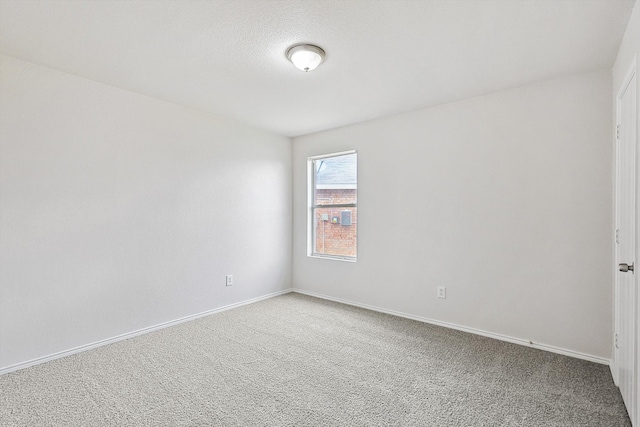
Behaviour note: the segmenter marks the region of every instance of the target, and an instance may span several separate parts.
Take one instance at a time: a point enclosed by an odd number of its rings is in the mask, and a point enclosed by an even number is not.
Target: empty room
[[[638,247],[640,228],[638,209],[640,4],[629,0],[0,0],[0,426],[520,426],[605,427],[640,426]]]

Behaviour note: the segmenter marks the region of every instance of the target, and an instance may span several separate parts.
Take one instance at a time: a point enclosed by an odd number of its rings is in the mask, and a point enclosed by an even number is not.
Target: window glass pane
[[[357,254],[357,153],[342,154],[313,159],[313,205],[311,209],[311,223],[313,228],[310,232],[313,243],[313,254],[355,259]]]
[[[357,207],[351,207],[349,208],[314,208],[315,228],[315,244],[314,253],[321,254],[337,256],[356,257],[357,253]]]
[[[314,205],[341,204],[357,203],[357,153],[350,154],[314,160],[315,174],[314,180],[315,184],[315,192]]]

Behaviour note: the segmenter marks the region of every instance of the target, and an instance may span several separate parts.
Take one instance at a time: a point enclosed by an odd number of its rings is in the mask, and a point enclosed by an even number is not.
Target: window
[[[309,222],[308,255],[318,257],[355,261],[357,256],[357,153],[353,151],[312,157],[308,159],[309,177]]]

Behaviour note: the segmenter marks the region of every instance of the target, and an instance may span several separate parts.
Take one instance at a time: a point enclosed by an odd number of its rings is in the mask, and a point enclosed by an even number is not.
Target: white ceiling
[[[287,136],[295,136],[383,116],[449,102],[556,77],[612,67],[634,0],[378,0],[316,0],[110,1],[13,1],[1,0],[0,5],[0,53],[204,111]],[[327,51],[326,61],[316,70],[307,74],[296,69],[285,57],[286,48],[301,41],[319,45]]]

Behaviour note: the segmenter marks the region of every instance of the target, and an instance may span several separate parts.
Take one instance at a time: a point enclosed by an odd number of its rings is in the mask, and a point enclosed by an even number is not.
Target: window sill
[[[315,258],[333,260],[338,261],[349,262],[353,263],[357,262],[357,257],[334,256],[330,255],[322,254],[317,254],[313,253],[315,254],[309,254],[308,257]]]

